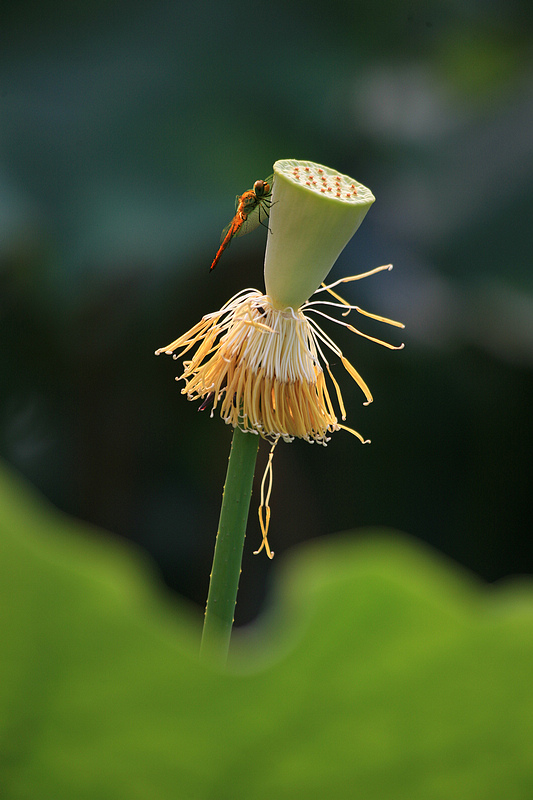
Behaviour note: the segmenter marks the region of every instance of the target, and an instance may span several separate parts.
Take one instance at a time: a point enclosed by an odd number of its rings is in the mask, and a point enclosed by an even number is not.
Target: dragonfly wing
[[[226,228],[222,232],[221,237],[220,246],[213,262],[210,269],[213,270],[220,258],[224,250],[228,247],[231,242],[235,225],[235,217]]]
[[[254,230],[259,226],[261,222],[266,216],[258,204],[247,216],[247,218],[236,232],[234,236],[242,236]]]
[[[220,238],[220,243],[222,243],[226,237],[232,227],[234,223],[234,222],[233,218],[232,220],[222,231]],[[230,237],[229,241],[228,241],[226,247],[227,245],[228,247],[232,237]]]
[[[248,214],[246,219],[234,235],[237,236],[242,236],[254,230],[261,224],[268,226],[266,221],[269,215],[270,201],[270,193],[263,198],[257,204]]]

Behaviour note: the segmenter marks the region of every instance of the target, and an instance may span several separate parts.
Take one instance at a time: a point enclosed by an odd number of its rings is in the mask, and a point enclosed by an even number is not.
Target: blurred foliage
[[[406,322],[406,351],[386,354],[370,343],[330,331],[370,385],[376,402],[367,410],[347,380],[343,385],[351,425],[373,440],[367,449],[339,433],[325,451],[299,442],[277,449],[275,465],[271,543],[278,554],[300,541],[358,525],[391,525],[429,542],[490,581],[514,572],[532,572],[530,454],[533,443],[533,284],[531,262],[533,183],[532,4],[526,0],[354,3],[292,0],[251,7],[211,0],[195,5],[157,0],[94,2],[7,1],[2,7],[0,173],[0,453],[62,509],[143,545],[169,585],[203,606],[231,432],[188,405],[173,382],[178,366],[153,358],[153,352],[245,286],[261,287],[264,238],[259,231],[234,243],[213,275],[208,274],[222,228],[231,218],[234,196],[268,174],[277,157],[314,159],[353,175],[372,189],[378,201],[335,269],[334,278],[394,261],[394,273],[353,286],[350,297],[362,307]],[[250,557],[261,536],[255,517],[251,522],[236,621],[254,617],[277,565]]]
[[[0,782],[3,800],[154,798],[317,798],[358,796],[396,800],[501,800],[529,800],[533,789],[533,694],[530,675],[533,656],[533,587],[530,581],[516,582],[489,591],[430,551],[395,532],[354,532],[298,548],[282,561],[281,575],[267,616],[240,634],[228,671],[219,674],[197,663],[200,616],[182,603],[170,604],[137,556],[108,536],[57,512],[5,468],[0,473],[1,532],[0,581],[4,595],[0,613]]]

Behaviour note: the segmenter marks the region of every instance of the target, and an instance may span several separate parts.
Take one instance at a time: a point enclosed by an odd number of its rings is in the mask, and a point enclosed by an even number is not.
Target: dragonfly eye
[[[255,193],[258,194],[262,195],[264,193],[266,185],[263,180],[257,180],[254,184],[253,188]]]

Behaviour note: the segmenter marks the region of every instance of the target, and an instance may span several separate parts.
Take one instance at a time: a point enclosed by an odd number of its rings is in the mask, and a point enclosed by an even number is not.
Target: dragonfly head
[[[269,194],[271,189],[270,184],[262,180],[258,180],[254,183],[253,190],[258,198]]]

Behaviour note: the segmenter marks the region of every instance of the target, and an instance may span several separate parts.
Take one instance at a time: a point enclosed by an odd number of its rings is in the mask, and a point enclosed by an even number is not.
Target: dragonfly
[[[229,245],[233,237],[243,235],[250,232],[263,223],[264,218],[269,216],[271,201],[273,175],[266,179],[255,181],[253,188],[246,191],[240,196],[236,196],[236,211],[235,215],[227,227],[222,231],[220,245],[212,264],[210,270],[214,269],[224,251]]]

